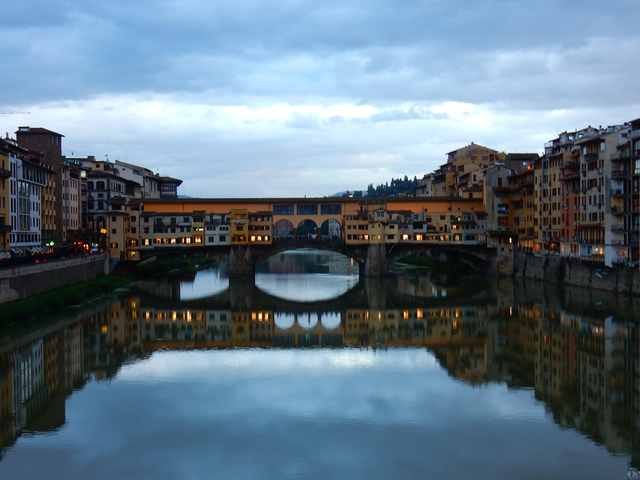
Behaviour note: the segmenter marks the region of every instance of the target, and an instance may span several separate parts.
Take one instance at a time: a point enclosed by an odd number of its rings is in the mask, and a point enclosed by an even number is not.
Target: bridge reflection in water
[[[190,350],[199,349],[349,347],[383,349],[410,347],[428,349],[450,376],[472,385],[500,382],[511,388],[526,389],[546,406],[557,424],[575,429],[613,452],[636,455],[640,422],[640,327],[629,319],[637,310],[634,305],[621,305],[616,310],[598,313],[605,299],[579,291],[567,291],[560,295],[539,285],[523,285],[505,282],[457,295],[417,297],[416,281],[405,279],[388,284],[362,282],[341,297],[329,302],[302,303],[278,300],[254,287],[235,294],[232,287],[223,293],[203,300],[181,301],[174,298],[140,294],[99,305],[55,323],[5,339],[0,351],[0,442],[3,447],[11,446],[22,433],[40,433],[59,429],[66,423],[66,398],[89,383],[115,378],[124,363],[142,361],[158,350]],[[156,292],[173,292],[171,288],[158,288]]]

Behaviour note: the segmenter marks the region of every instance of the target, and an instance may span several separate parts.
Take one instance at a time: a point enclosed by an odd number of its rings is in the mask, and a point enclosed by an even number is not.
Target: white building
[[[161,183],[159,179],[150,169],[118,160],[115,160],[115,168],[117,171],[118,176],[136,183],[141,187],[140,192],[143,199],[156,199],[160,198],[160,189]]]
[[[10,220],[12,229],[10,235],[10,248],[14,250],[30,250],[40,247],[42,240],[41,210],[42,189],[47,183],[47,170],[42,166],[34,162],[21,158],[11,152],[9,157],[11,173],[10,184]]]
[[[210,215],[206,217],[205,226],[205,246],[222,245],[227,245],[231,244],[231,237],[229,229],[229,218],[225,215]]]

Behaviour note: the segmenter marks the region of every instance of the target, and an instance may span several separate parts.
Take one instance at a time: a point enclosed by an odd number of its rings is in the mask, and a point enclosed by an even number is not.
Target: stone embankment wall
[[[90,280],[110,272],[110,264],[107,256],[103,254],[79,258],[68,259],[33,265],[4,269],[0,269],[0,303],[21,299],[51,289],[77,282]]]
[[[609,268],[599,264],[553,255],[542,255],[520,252],[513,252],[513,276],[533,279],[555,284],[562,284],[569,286],[591,288],[624,294],[640,295],[640,271],[621,267]]]

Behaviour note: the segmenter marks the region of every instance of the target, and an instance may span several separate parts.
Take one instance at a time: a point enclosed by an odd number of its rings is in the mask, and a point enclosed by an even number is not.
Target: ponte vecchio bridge
[[[361,273],[368,276],[384,275],[387,271],[388,259],[419,250],[427,250],[440,256],[455,254],[487,264],[493,257],[493,251],[487,248],[485,236],[486,214],[481,200],[472,199],[424,198],[365,199],[334,197],[315,198],[243,198],[239,199],[193,198],[166,199],[145,201],[138,220],[138,235],[127,237],[127,257],[134,259],[145,258],[163,251],[202,250],[224,252],[229,257],[229,272],[231,276],[253,275],[256,262],[283,251],[301,248],[314,248],[332,250],[346,255],[358,261]]]

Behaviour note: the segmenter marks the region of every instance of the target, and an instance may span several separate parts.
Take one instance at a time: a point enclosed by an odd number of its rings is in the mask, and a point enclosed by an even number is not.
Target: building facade
[[[11,200],[10,193],[10,189],[11,185],[10,180],[11,176],[9,152],[11,147],[5,141],[0,141],[0,255],[6,256],[6,252],[10,249],[9,243],[11,227],[10,214],[10,204]]]
[[[79,163],[65,159],[61,171],[61,194],[62,238],[63,241],[69,241],[78,237],[82,226],[82,208],[81,171]]]
[[[42,235],[44,243],[48,244],[62,241],[62,192],[61,171],[63,166],[62,153],[62,141],[63,135],[44,128],[34,128],[27,126],[20,126],[16,132],[17,145],[42,154],[42,163],[51,171],[47,178],[47,183],[43,189],[42,202]]]

